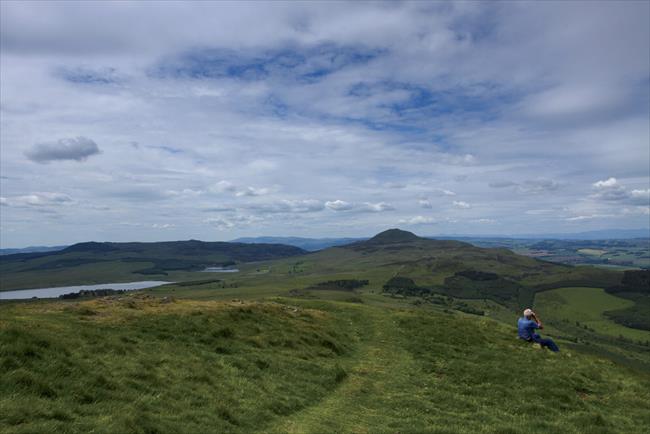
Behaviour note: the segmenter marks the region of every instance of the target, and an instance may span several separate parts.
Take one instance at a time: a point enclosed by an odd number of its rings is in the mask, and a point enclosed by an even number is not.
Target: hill
[[[274,298],[263,302],[177,301],[138,295],[79,302],[4,303],[0,305],[0,408],[0,431],[8,433],[47,432],[255,432],[286,433],[359,432],[482,432],[578,433],[587,432],[643,432],[650,423],[648,408],[650,382],[647,373],[630,370],[598,357],[575,352],[565,347],[558,355],[539,350],[514,338],[514,329],[489,319],[436,309],[379,306],[359,303]]]
[[[290,245],[298,247],[308,251],[315,251],[330,247],[343,245],[362,240],[366,238],[314,238],[292,237],[280,237],[270,236],[268,237],[247,237],[234,239],[230,242],[247,243],[266,243]]]
[[[6,255],[0,258],[0,286],[1,290],[19,289],[43,286],[61,286],[71,284],[102,283],[134,280],[171,278],[182,277],[182,273],[199,271],[208,266],[226,266],[242,263],[289,257],[304,254],[304,250],[296,247],[276,244],[253,244],[218,242],[205,242],[194,240],[184,241],[145,243],[131,243],[91,242],[75,244],[59,251]]]
[[[607,287],[618,285],[624,275],[620,272],[588,267],[574,267],[547,262],[516,254],[504,248],[480,248],[467,243],[453,240],[436,240],[419,237],[410,232],[394,229],[380,233],[368,240],[331,248],[294,258],[256,264],[255,269],[269,271],[261,276],[251,275],[246,280],[247,285],[274,283],[280,287],[307,288],[325,280],[355,278],[369,281],[370,287],[381,290],[393,277],[404,277],[413,281],[413,289],[391,288],[392,292],[404,295],[423,295],[437,293],[459,298],[472,299],[490,299],[513,309],[532,305],[535,292],[556,287],[570,286]]]
[[[25,253],[48,252],[62,250],[68,246],[62,245],[60,246],[31,246],[23,248],[6,248],[0,249],[0,256],[14,254]]]

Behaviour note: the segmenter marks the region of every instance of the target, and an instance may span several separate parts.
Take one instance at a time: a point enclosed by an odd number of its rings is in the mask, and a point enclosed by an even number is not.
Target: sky
[[[4,1],[0,3],[0,246],[55,245],[86,241],[228,240],[242,236],[368,236],[396,226],[423,235],[450,234],[509,235],[650,227],[650,2],[274,2],[32,2]]]

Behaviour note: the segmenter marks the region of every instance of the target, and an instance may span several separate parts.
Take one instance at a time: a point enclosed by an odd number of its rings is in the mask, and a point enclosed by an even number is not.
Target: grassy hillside
[[[450,240],[433,240],[420,238],[409,232],[392,230],[380,234],[370,240],[327,249],[299,257],[259,263],[241,267],[242,273],[232,278],[240,286],[275,289],[284,288],[288,290],[306,288],[327,280],[340,279],[364,279],[369,281],[369,288],[380,291],[389,279],[397,276],[411,279],[424,292],[437,293],[464,299],[491,299],[515,310],[532,305],[535,292],[546,289],[570,286],[603,287],[618,285],[621,281],[623,273],[589,267],[574,267],[546,262],[515,254],[507,249],[493,248],[479,248],[466,243]]]
[[[548,312],[547,317],[558,321],[578,322],[584,327],[594,329],[596,332],[616,337],[620,336],[638,341],[650,341],[650,331],[633,329],[616,323],[605,314],[609,311],[626,309],[634,306],[634,302],[608,294],[601,288],[561,288],[539,293],[535,299],[535,308],[543,312]]]
[[[542,432],[575,433],[642,432],[650,423],[647,403],[650,398],[650,380],[647,373],[628,370],[606,360],[566,350],[555,355],[516,340],[513,329],[488,319],[425,308],[406,309],[362,303],[347,303],[321,300],[277,299],[260,302],[206,302],[172,300],[131,295],[124,297],[78,302],[1,303],[0,308],[0,408],[0,431],[8,433],[47,432],[346,432]]]
[[[288,257],[304,254],[304,250],[296,247],[274,244],[253,244],[214,242],[192,241],[145,243],[80,243],[55,252],[8,255],[0,257],[0,289],[5,290],[68,285],[145,280],[188,280],[187,273],[201,270],[207,266],[230,265],[237,263],[257,261]]]

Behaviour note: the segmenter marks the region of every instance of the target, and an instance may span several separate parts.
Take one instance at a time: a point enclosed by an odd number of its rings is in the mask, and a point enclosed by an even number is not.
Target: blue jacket
[[[518,318],[518,335],[521,339],[528,340],[526,341],[533,339],[534,331],[540,327],[535,321],[528,319],[524,317]]]

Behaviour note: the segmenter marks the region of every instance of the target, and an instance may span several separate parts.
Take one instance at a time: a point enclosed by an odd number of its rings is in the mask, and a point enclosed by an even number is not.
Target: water
[[[0,292],[0,300],[30,299],[34,297],[41,298],[56,298],[64,294],[79,292],[82,290],[92,290],[105,289],[124,290],[128,291],[154,287],[174,282],[160,281],[137,281],[139,282],[119,283],[111,283],[91,285],[70,286],[64,287],[57,287],[33,289],[6,291]]]
[[[239,272],[239,270],[235,268],[214,267],[206,267],[205,269],[200,272],[204,272],[225,273],[232,273]]]

